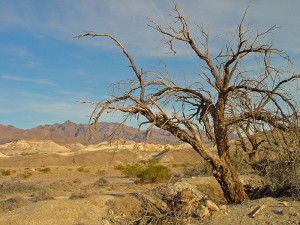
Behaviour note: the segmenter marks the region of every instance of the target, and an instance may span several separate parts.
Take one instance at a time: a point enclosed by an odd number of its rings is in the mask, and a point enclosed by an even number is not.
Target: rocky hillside
[[[116,123],[99,123],[96,130],[89,129],[87,133],[86,131],[88,127],[86,124],[77,124],[70,121],[67,121],[62,124],[43,125],[30,129],[25,130],[14,127],[10,125],[8,126],[0,125],[0,144],[4,144],[16,139],[28,139],[51,140],[57,143],[64,144],[74,143],[89,144],[94,144],[109,140],[111,135],[116,129],[120,124]],[[179,144],[177,139],[167,132],[158,130],[156,129],[152,129],[149,139],[149,143],[162,144],[170,143],[173,144]],[[145,131],[142,131],[142,136],[139,136],[137,129],[129,126],[124,126],[121,132],[112,139],[114,140],[120,138],[126,140],[131,140],[137,142],[143,142],[145,137]]]

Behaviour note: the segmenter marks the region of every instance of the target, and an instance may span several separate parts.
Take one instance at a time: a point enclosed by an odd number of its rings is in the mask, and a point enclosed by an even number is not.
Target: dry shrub
[[[300,151],[299,150],[295,151],[287,151],[278,153],[279,156],[277,160],[269,164],[266,168],[266,172],[265,176],[278,196],[283,195],[291,196],[300,197]]]
[[[0,212],[6,212],[14,210],[18,208],[20,208],[27,205],[31,204],[31,202],[22,197],[18,196],[0,202]]]
[[[3,177],[4,176],[10,176],[11,174],[11,170],[9,170],[1,169],[0,171]]]
[[[56,181],[50,184],[49,187],[50,189],[58,191],[72,191],[78,187],[79,185],[78,183],[63,181],[65,180],[60,180]]]
[[[266,179],[268,183],[268,187],[263,187],[265,195],[269,195],[277,197],[284,196],[291,196],[300,197],[300,149],[299,142],[300,144],[299,136],[296,134],[300,132],[279,133],[273,132],[265,136],[268,140],[265,144],[261,146],[260,152],[263,156],[260,161],[257,162],[252,165],[258,173]]]
[[[95,182],[91,184],[86,185],[85,188],[88,189],[97,189],[102,188],[110,184],[106,179],[102,178],[99,179]]]
[[[44,173],[48,173],[52,170],[51,169],[47,167],[48,168],[40,168],[37,170]]]
[[[82,180],[78,178],[77,178],[73,180],[73,184],[79,185],[82,184]]]
[[[109,213],[114,223],[115,222],[121,224],[127,224],[125,221],[131,220],[138,217],[139,214],[142,209],[142,204],[138,199],[134,197],[129,195],[124,195],[126,196],[107,201],[106,205],[108,205],[109,209]]]
[[[38,188],[32,183],[18,181],[16,182],[10,182],[6,181],[8,182],[2,182],[4,183],[0,184],[0,193],[7,193],[5,194],[14,193],[23,193],[36,191]]]
[[[210,164],[203,160],[202,161],[195,163],[187,163],[184,168],[183,171],[183,176],[186,177],[206,176],[212,176],[212,169],[210,165]]]
[[[36,198],[36,202],[41,201],[52,200],[56,199],[55,198],[51,192],[44,190],[43,190],[39,192]]]
[[[148,195],[139,195],[138,198],[142,204],[141,212],[133,219],[128,224],[146,225],[151,224],[163,225],[168,224],[172,225],[199,224],[201,219],[198,214],[198,209],[200,206],[198,201],[196,201],[194,194],[189,190],[184,190],[178,192],[174,195],[169,194],[168,196],[164,196],[162,199],[158,198],[160,196]]]
[[[18,176],[24,179],[26,179],[30,178],[33,174],[32,173],[28,171],[24,171],[24,173],[23,174],[19,174]]]
[[[107,179],[101,178],[97,180],[93,185],[96,187],[102,187],[110,183],[106,180]]]
[[[106,171],[104,170],[97,170],[96,174],[100,176],[104,176],[106,173]]]
[[[71,193],[73,194],[68,198],[71,199],[80,199],[87,198],[91,196],[91,193],[90,193],[86,191],[80,191],[78,192]]]

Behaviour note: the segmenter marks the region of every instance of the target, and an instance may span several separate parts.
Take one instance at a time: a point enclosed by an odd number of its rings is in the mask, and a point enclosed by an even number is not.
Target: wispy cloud
[[[5,27],[22,27],[28,29],[33,33],[42,36],[48,36],[68,42],[72,42],[80,45],[83,44],[105,48],[113,48],[114,46],[103,39],[100,41],[96,39],[91,40],[87,39],[78,41],[72,39],[70,32],[76,33],[80,33],[84,30],[92,30],[98,32],[107,32],[117,36],[120,40],[129,50],[135,54],[144,55],[152,55],[162,54],[166,50],[164,46],[159,44],[161,37],[157,32],[146,26],[147,22],[144,13],[145,12],[160,23],[164,23],[164,19],[167,17],[168,9],[172,7],[172,1],[125,0],[105,1],[91,0],[87,3],[85,0],[69,1],[55,1],[41,5],[34,2],[25,2],[18,0],[14,1],[6,1],[0,11],[0,19]],[[297,27],[300,20],[300,15],[297,11],[300,6],[300,1],[289,1],[273,0],[271,5],[269,1],[259,1],[213,0],[209,1],[201,0],[192,0],[187,3],[183,0],[177,0],[179,6],[185,13],[190,22],[191,31],[194,35],[198,30],[192,28],[195,22],[206,25],[210,25],[211,37],[215,34],[222,34],[232,30],[240,20],[247,6],[251,5],[247,15],[246,22],[252,24],[259,29],[264,29],[276,24],[282,28],[274,34],[274,39],[278,40],[277,44],[286,51],[291,51],[294,47],[299,45],[299,41],[300,31]]]
[[[73,95],[74,93],[69,91],[61,90],[57,90],[57,93],[65,95]]]
[[[83,104],[76,102],[60,101],[62,102],[56,101],[58,102],[52,102],[46,103],[42,102],[34,103],[30,104],[31,110],[32,110],[36,113],[48,115],[51,117],[61,118],[65,118],[65,120],[69,119],[75,121],[81,120],[81,121],[85,120],[85,122],[88,122],[90,116],[94,108],[94,105],[88,104]],[[123,115],[122,113],[117,112],[113,114],[104,114],[102,118],[101,117],[101,121],[112,122],[118,122],[122,121]],[[62,120],[64,119],[60,119],[58,120]]]
[[[1,78],[5,79],[18,81],[25,82],[30,82],[40,84],[52,86],[56,86],[56,84],[52,82],[47,79],[38,79],[24,78],[8,75],[2,75]]]

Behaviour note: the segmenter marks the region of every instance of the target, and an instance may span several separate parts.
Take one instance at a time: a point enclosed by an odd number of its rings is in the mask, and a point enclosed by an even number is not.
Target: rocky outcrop
[[[1,145],[0,146],[0,152],[5,155],[10,156],[24,155],[33,154],[54,153],[61,153],[68,152],[72,151],[68,148],[64,146],[59,145],[52,141],[48,140],[17,140]]]

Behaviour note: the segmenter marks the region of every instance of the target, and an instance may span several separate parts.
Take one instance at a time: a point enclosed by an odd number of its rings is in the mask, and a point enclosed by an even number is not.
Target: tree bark
[[[243,202],[243,201],[248,199],[248,197],[244,190],[242,183],[239,179],[236,167],[231,163],[229,152],[228,139],[228,132],[227,128],[225,124],[225,108],[227,97],[226,93],[224,96],[221,92],[217,103],[216,107],[213,113],[214,126],[216,141],[217,148],[219,157],[219,160],[212,162],[211,164],[213,168],[213,172],[214,176],[220,185],[224,193],[224,196],[228,202],[228,203],[233,204],[238,204]]]
[[[244,201],[249,199],[247,195],[244,190],[243,186],[240,180],[239,179],[237,171],[234,165],[232,165],[230,160],[228,156],[219,163],[215,163],[215,165],[213,165],[213,174],[216,179],[220,185],[224,193],[224,196],[228,202],[228,203],[233,204],[239,204],[243,202]]]

